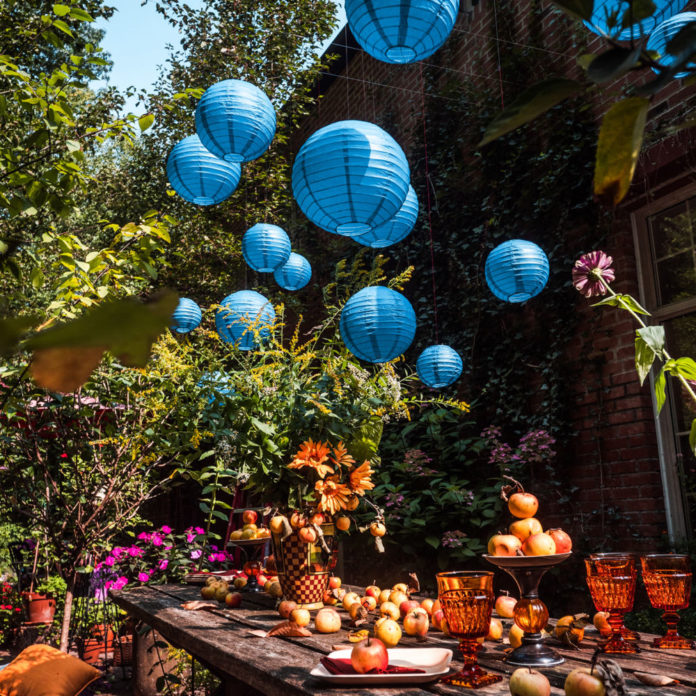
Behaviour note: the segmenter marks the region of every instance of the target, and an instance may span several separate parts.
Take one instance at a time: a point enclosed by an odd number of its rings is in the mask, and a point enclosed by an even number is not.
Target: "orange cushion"
[[[102,675],[98,670],[79,659],[62,652],[48,645],[36,644],[25,649],[6,667],[0,671],[0,696],[75,696]]]

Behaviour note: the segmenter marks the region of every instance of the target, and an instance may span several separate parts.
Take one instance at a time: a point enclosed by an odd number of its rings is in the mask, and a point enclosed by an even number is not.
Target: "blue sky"
[[[101,22],[100,27],[107,30],[101,46],[112,56],[113,64],[109,83],[121,89],[131,86],[148,91],[158,77],[158,67],[164,65],[168,54],[167,43],[179,48],[179,34],[155,10],[155,0],[150,0],[143,6],[140,0],[113,0],[112,5],[118,9],[108,22]],[[341,26],[345,21],[342,0],[340,2],[339,22]],[[126,104],[126,111],[138,111],[135,106],[135,99]],[[188,0],[188,4],[193,7],[201,7],[203,0]]]

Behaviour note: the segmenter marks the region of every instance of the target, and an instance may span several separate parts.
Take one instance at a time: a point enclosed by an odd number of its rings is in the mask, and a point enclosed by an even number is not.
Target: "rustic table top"
[[[323,694],[338,696],[342,691],[353,696],[392,696],[397,692],[406,696],[451,696],[471,691],[439,683],[388,688],[330,686],[308,674],[335,646],[347,647],[348,615],[340,609],[344,627],[340,633],[298,638],[262,638],[250,632],[255,629],[269,630],[281,620],[274,608],[274,600],[264,594],[244,593],[241,608],[228,609],[222,604],[214,611],[194,611],[182,609],[182,602],[200,598],[200,587],[181,585],[165,585],[138,588],[111,593],[118,605],[156,630],[175,646],[185,650],[224,676],[229,676],[268,696],[287,696]],[[652,636],[643,635],[638,656],[610,656],[622,665],[630,692],[640,695],[681,696],[693,694],[696,687],[696,651],[656,650],[651,647]],[[554,696],[562,695],[564,679],[572,669],[589,666],[599,635],[592,629],[587,631],[581,650],[574,650],[553,639],[548,642],[567,659],[561,666],[540,670],[549,678]],[[509,694],[507,677],[515,670],[504,662],[506,645],[486,641],[484,652],[479,653],[479,662],[486,670],[503,675],[503,681],[476,691],[479,695]],[[457,642],[432,629],[426,643],[417,643],[415,639],[405,635],[398,647],[448,647],[454,652],[453,667],[459,668]],[[633,676],[636,671],[668,676],[678,680],[679,684],[657,687],[645,686]]]

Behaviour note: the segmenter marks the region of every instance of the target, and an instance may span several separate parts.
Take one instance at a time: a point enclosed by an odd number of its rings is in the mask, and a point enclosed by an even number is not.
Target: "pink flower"
[[[118,590],[122,589],[127,583],[128,585],[128,580],[125,576],[121,576],[114,582],[113,587],[113,589]]]
[[[166,525],[164,525],[161,527],[161,531],[165,534],[169,534],[173,531],[172,528]]]
[[[114,556],[110,555],[105,558],[104,563],[105,565],[110,567],[113,566],[116,560]]]
[[[169,562],[168,559],[162,559],[159,561],[158,568],[160,570],[166,570]]]
[[[200,549],[196,549],[191,552],[190,557],[195,560],[199,558],[202,554],[202,552]]]
[[[137,576],[138,581],[142,583],[149,581],[150,577],[150,575],[146,572],[140,571]]]
[[[205,530],[204,529],[199,527],[195,527],[194,530],[198,535],[202,535],[205,534]]]
[[[128,554],[132,557],[142,557],[144,553],[144,551],[138,547],[134,546],[131,547],[127,549]]]
[[[576,261],[572,270],[572,279],[574,287],[587,298],[606,294],[606,288],[602,281],[602,278],[607,284],[615,280],[615,274],[611,266],[613,259],[600,250],[596,250],[583,255]]]
[[[163,544],[163,540],[161,535],[157,533],[153,533],[152,538],[151,536],[151,541],[154,546],[160,546]]]
[[[195,540],[196,536],[196,534],[192,532],[187,532],[186,537],[186,542],[189,543],[190,543]]]
[[[111,552],[111,554],[117,561],[121,559],[121,558],[126,552],[125,548],[119,547],[114,547]]]
[[[150,539],[151,535],[150,533],[146,532],[142,532],[136,537],[140,540],[148,541]]]

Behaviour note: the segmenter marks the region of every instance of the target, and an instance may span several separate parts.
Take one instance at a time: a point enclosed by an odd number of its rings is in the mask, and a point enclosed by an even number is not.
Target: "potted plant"
[[[31,623],[52,623],[56,610],[56,601],[65,597],[66,587],[65,581],[59,576],[50,576],[40,581],[35,585],[30,585],[29,591],[22,593],[22,597],[28,622]]]

